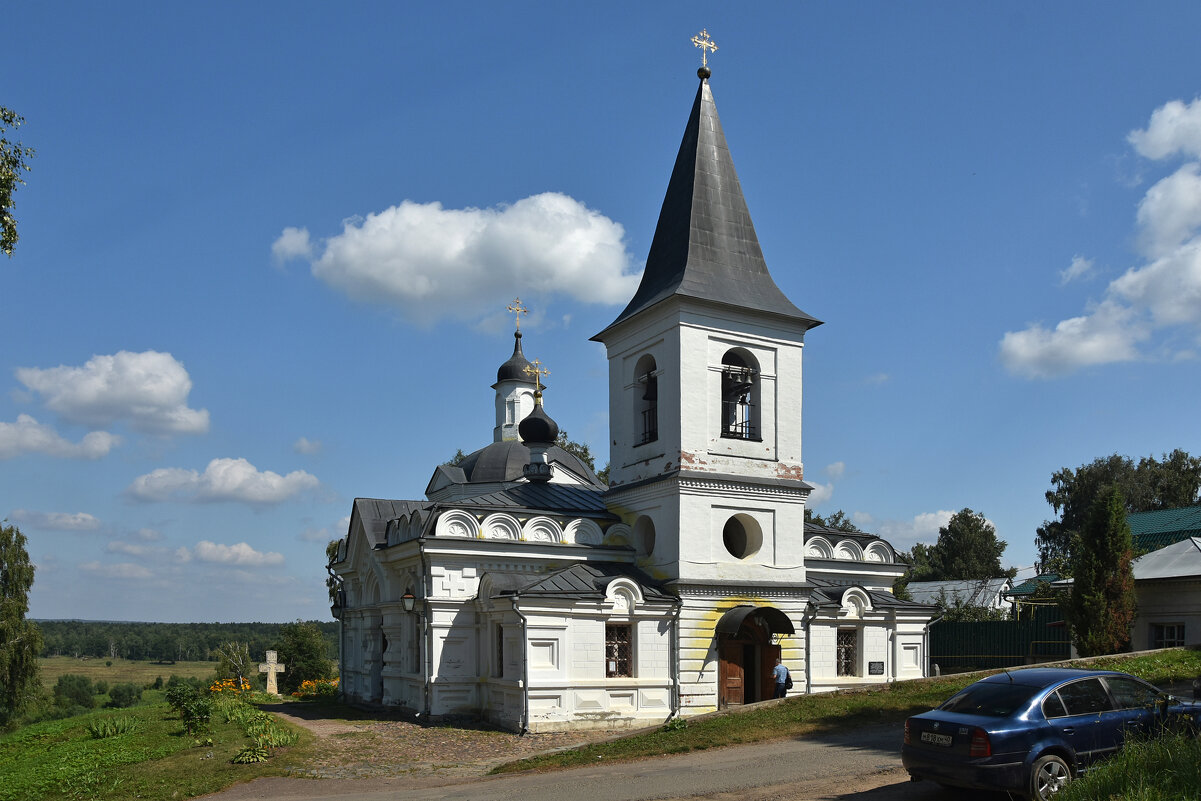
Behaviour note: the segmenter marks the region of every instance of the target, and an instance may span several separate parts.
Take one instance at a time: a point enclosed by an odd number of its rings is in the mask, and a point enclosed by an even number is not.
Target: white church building
[[[524,355],[519,330],[512,357],[497,370],[494,440],[456,465],[436,467],[422,500],[355,499],[348,532],[329,567],[340,584],[334,614],[342,622],[341,689],[349,701],[400,708],[426,717],[470,714],[517,731],[639,726],[773,698],[772,667],[782,657],[798,694],[923,676],[930,606],[895,599],[890,586],[905,571],[886,540],[805,524],[804,509],[810,490],[802,468],[802,352],[806,333],[821,322],[797,308],[776,286],[766,266],[714,105],[704,68],[666,193],[641,284],[625,310],[593,339],[606,346],[609,366],[610,475],[607,487],[580,459],[553,444],[558,428],[542,406],[540,376]]]

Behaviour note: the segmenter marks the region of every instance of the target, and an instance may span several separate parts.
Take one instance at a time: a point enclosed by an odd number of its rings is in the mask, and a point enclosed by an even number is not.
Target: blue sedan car
[[[906,720],[901,760],[913,780],[928,779],[947,786],[1005,791],[1024,795],[1036,801],[1047,801],[1078,773],[1121,747],[1126,736],[1151,736],[1167,725],[1181,724],[1196,731],[1201,707],[1176,700],[1134,676],[1118,672],[1054,668],[1030,668],[999,673],[972,684],[935,709]]]

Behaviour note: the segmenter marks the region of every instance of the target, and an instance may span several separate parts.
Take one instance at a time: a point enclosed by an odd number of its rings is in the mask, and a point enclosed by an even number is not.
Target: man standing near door
[[[782,660],[778,658],[773,671],[773,677],[775,681],[775,693],[774,698],[778,699],[786,697],[788,685],[791,683],[788,669],[782,664]]]

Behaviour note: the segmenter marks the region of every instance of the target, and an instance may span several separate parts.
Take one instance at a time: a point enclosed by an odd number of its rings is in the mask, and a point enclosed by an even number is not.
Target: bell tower
[[[754,586],[804,583],[803,513],[810,486],[804,482],[801,453],[802,355],[805,333],[821,322],[797,308],[777,287],[767,268],[733,164],[709,84],[708,64],[698,71],[700,82],[664,199],[641,283],[633,299],[611,324],[592,338],[605,344],[609,366],[610,474],[609,507],[622,514],[633,527],[641,565],[654,575],[684,585],[696,583]]]

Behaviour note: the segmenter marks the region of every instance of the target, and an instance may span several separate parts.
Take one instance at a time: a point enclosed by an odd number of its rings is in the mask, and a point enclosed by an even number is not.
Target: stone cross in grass
[[[277,662],[277,651],[268,650],[266,653],[266,662],[259,665],[259,673],[267,673],[267,682],[266,691],[271,694],[278,694],[278,690],[276,674],[284,672],[285,666],[284,664]]]

